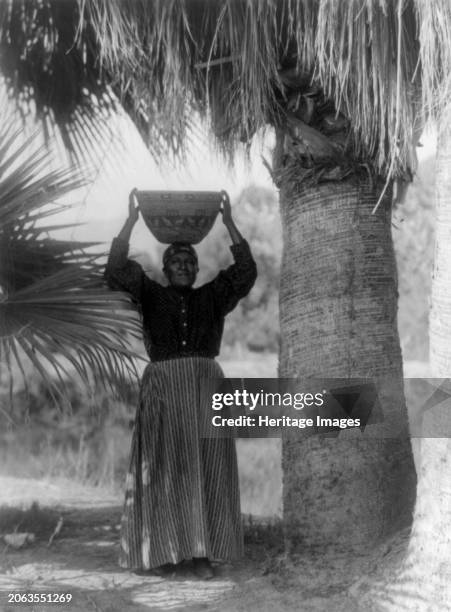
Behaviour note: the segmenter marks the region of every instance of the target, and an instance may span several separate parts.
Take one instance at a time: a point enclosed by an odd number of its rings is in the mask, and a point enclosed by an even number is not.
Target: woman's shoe
[[[200,578],[206,580],[214,578],[214,571],[208,558],[193,558],[193,569],[196,576]]]

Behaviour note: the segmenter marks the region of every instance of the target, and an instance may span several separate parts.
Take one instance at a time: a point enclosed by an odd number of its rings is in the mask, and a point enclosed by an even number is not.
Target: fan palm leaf
[[[193,127],[193,109],[209,121],[214,140],[231,157],[241,142],[249,142],[256,130],[268,124],[277,125],[286,120],[293,94],[300,100],[326,100],[333,103],[333,112],[340,112],[352,123],[350,151],[383,175],[392,167],[395,175],[403,175],[414,165],[415,131],[418,127],[420,75],[418,25],[427,27],[427,0],[346,0],[277,0],[224,0],[209,2],[198,0],[64,0],[6,0],[0,4],[0,66],[11,97],[17,100],[25,113],[34,108],[47,127],[54,121],[61,127],[63,140],[70,151],[79,156],[94,142],[115,138],[105,119],[122,107],[134,122],[154,156],[183,152],[187,134]],[[431,45],[422,56],[423,61],[433,57]],[[431,27],[440,32],[435,21]]]
[[[258,128],[270,124],[277,126],[283,124],[289,114],[289,98],[294,95],[321,104],[332,103],[331,112],[341,112],[352,124],[349,153],[373,166],[376,172],[385,176],[391,167],[393,175],[404,176],[413,165],[415,141],[414,137],[419,109],[419,71],[417,67],[419,55],[416,14],[412,0],[351,0],[344,2],[332,0],[263,0],[256,2],[241,0],[223,0],[215,2],[164,0],[142,2],[138,0],[79,0],[82,21],[94,31],[99,53],[99,61],[107,73],[114,75],[119,97],[129,96],[144,113],[155,106],[171,125],[178,142],[184,138],[186,108],[194,108],[210,122],[213,136],[222,148],[232,154],[241,141],[248,142]]]
[[[46,222],[64,208],[59,202],[86,183],[77,170],[48,170],[51,161],[44,147],[36,146],[36,137],[25,138],[11,127],[0,128],[0,357],[12,375],[15,362],[25,378],[29,363],[39,372],[57,400],[57,394],[64,394],[64,377],[77,374],[88,387],[95,376],[96,382],[115,388],[125,385],[135,372],[135,362],[127,341],[127,334],[139,335],[139,325],[128,296],[119,292],[112,293],[103,283],[103,268],[100,255],[92,250],[95,244],[51,238],[51,232],[68,226]]]
[[[431,2],[427,0],[415,0],[415,5],[418,17],[420,46],[420,52],[422,71],[422,84],[423,106],[428,116],[435,118],[439,117],[444,110],[449,107],[449,103],[451,92],[451,3],[446,0],[435,0]]]
[[[116,109],[114,96],[109,95],[95,58],[96,50],[84,28],[79,31],[80,43],[75,45],[75,39],[79,22],[78,8],[75,2],[59,2],[52,0],[8,0],[0,4],[0,47],[1,69],[8,95],[17,102],[17,108],[24,118],[35,113],[46,133],[50,134],[53,125],[58,124],[63,143],[71,155],[75,155],[86,135],[82,128],[88,123],[97,138],[107,138],[111,136],[107,123],[102,115],[104,111],[111,113]],[[89,151],[86,140],[82,150]],[[82,108],[82,116],[76,112]]]
[[[130,115],[153,156],[169,155],[171,150],[181,150],[170,122],[163,122],[163,115],[158,114],[154,104],[141,104],[119,82],[117,72],[107,70],[98,60],[98,43],[89,20],[83,19],[78,0],[5,0],[0,3],[0,70],[8,97],[13,102],[24,120],[32,116],[39,120],[47,137],[52,136],[57,125],[60,140],[73,159],[98,164],[95,153],[99,147],[99,143],[113,155],[120,156],[123,139],[118,132],[117,122],[111,121],[121,111]],[[183,109],[185,124],[189,132],[193,124],[192,114]]]

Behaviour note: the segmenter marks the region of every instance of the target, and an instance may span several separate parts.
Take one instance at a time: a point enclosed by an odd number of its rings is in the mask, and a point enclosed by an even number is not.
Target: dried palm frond
[[[82,23],[89,23],[96,35],[100,63],[109,74],[115,76],[115,86],[120,95],[136,101],[136,114],[155,107],[172,127],[168,132],[177,143],[184,142],[186,109],[194,108],[209,120],[216,143],[232,155],[239,143],[250,140],[257,129],[267,124],[279,125],[286,116],[288,99],[294,92],[309,98],[319,93],[333,103],[335,110],[350,120],[352,129],[352,156],[371,164],[379,174],[403,175],[413,164],[415,143],[413,137],[419,106],[419,73],[416,69],[419,55],[413,0],[348,0],[344,2],[333,0],[258,0],[224,0],[212,2],[197,0],[156,0],[145,2],[138,0],[79,0]]]
[[[103,282],[103,269],[98,255],[92,252],[93,244],[53,239],[48,232],[65,227],[47,222],[63,208],[58,202],[85,183],[78,171],[71,169],[56,171],[47,170],[51,164],[50,156],[43,147],[36,146],[36,138],[23,138],[20,130],[16,132],[5,120],[0,131],[0,360],[10,373],[10,384],[15,362],[25,377],[29,363],[40,374],[54,395],[64,389],[64,377],[77,375],[88,387],[93,381],[113,388],[124,387],[135,372],[134,358],[127,342],[127,334],[139,335],[139,325],[129,298],[119,292],[112,293]]]
[[[115,99],[108,93],[97,66],[95,46],[83,29],[79,32],[80,40],[79,45],[74,45],[79,19],[77,2],[60,2],[53,0],[6,0],[0,3],[0,65],[8,95],[17,103],[17,109],[24,118],[34,114],[40,119],[45,133],[50,134],[57,123],[62,140],[71,156],[79,155],[79,151],[89,152],[89,144],[97,140],[111,137],[104,115],[115,111]]]
[[[423,104],[428,117],[438,118],[445,109],[449,107],[451,94],[451,3],[447,0],[415,0],[415,5],[418,16],[422,81]]]
[[[175,141],[167,126],[154,118],[153,105],[140,106],[139,101],[133,100],[118,87],[116,71],[111,74],[102,67],[98,60],[98,47],[90,23],[81,19],[78,0],[4,0],[0,4],[0,71],[7,94],[24,120],[34,116],[39,121],[47,137],[53,136],[55,131],[72,159],[79,161],[99,162],[95,155],[100,144],[110,152],[120,147],[122,140],[117,131],[117,123],[110,120],[123,109],[131,114],[152,155],[156,158],[171,151]],[[185,117],[188,130],[192,122],[190,114]],[[117,92],[121,92],[121,102],[117,97]]]
[[[416,132],[419,120],[420,77],[426,73],[419,64],[421,39],[423,68],[428,68],[431,93],[449,72],[447,0],[431,3],[421,0],[254,0],[63,0],[5,0],[0,6],[0,41],[1,69],[12,95],[31,108],[35,103],[37,112],[62,126],[64,141],[77,153],[107,130],[105,118],[121,104],[134,122],[155,157],[171,152],[182,154],[188,131],[193,127],[193,109],[209,121],[214,140],[231,158],[240,142],[248,143],[260,126],[283,124],[295,95],[310,103],[317,97],[329,99],[336,111],[350,120],[352,138],[347,154],[372,166],[378,174],[406,175],[415,163]]]

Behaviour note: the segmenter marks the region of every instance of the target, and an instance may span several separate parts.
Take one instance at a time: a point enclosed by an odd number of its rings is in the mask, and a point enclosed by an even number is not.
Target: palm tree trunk
[[[335,547],[361,551],[411,520],[415,486],[415,474],[410,444],[402,380],[402,362],[397,326],[397,276],[391,234],[391,213],[388,201],[384,202],[375,215],[370,214],[378,196],[368,180],[355,178],[309,186],[301,183],[293,190],[293,178],[279,180],[281,213],[284,241],[280,296],[281,347],[279,377],[351,378],[359,377],[370,378],[376,382],[384,416],[383,423],[371,426],[363,436],[359,430],[343,432],[337,438],[310,436],[300,441],[287,434],[283,441],[284,513],[287,541],[291,552],[303,551],[307,547]],[[282,146],[279,133],[274,158],[274,166],[280,170]]]
[[[425,412],[423,418],[419,478],[413,526],[406,558],[399,572],[392,582],[383,589],[371,593],[374,609],[392,612],[444,612],[450,610],[451,594],[451,573],[449,567],[451,552],[451,480],[451,390],[448,379],[441,386],[448,391],[449,397]],[[451,105],[440,121],[438,133],[436,188],[436,238],[430,320],[430,358],[432,377],[449,379],[451,375],[451,140]]]
[[[450,348],[451,326],[451,105],[441,121],[437,146],[436,195],[436,238],[432,286],[430,324],[430,361],[433,374],[438,377],[451,377],[451,353]]]

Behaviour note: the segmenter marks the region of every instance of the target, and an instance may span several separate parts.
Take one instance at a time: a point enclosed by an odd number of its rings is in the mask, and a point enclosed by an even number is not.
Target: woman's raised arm
[[[130,293],[133,298],[136,302],[141,303],[143,289],[146,278],[145,274],[141,266],[135,261],[128,258],[129,242],[132,231],[138,219],[139,214],[135,199],[136,188],[130,193],[129,200],[129,215],[117,237],[113,240],[105,270],[104,277],[109,287],[114,290],[121,290]]]

